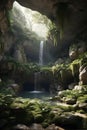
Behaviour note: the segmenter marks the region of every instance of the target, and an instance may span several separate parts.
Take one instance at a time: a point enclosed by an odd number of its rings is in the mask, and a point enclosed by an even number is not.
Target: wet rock
[[[30,128],[30,130],[44,130],[44,128],[39,124],[34,123]]]
[[[23,124],[19,124],[15,126],[14,125],[13,130],[30,130],[30,128]]]
[[[80,109],[82,109],[86,111],[87,109],[87,103],[81,103],[78,105]]]
[[[62,113],[62,114],[58,116],[56,115],[54,119],[56,125],[60,125],[67,128],[76,128],[74,129],[79,128],[77,129],[81,128],[82,128],[83,123],[82,118],[72,113],[68,112],[64,113]],[[79,123],[80,121],[80,125]]]
[[[55,125],[56,124],[53,124],[49,126],[45,129],[48,130],[64,130],[64,129],[60,127]]]

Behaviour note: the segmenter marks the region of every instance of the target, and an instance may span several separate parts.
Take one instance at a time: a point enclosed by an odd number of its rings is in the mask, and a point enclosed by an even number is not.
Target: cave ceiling
[[[58,25],[60,21],[57,16],[58,16],[58,9],[60,6],[58,5],[63,5],[67,4],[69,11],[68,9],[69,14],[69,18],[68,22],[65,22],[63,28],[63,37],[62,41],[68,41],[74,38],[78,35],[85,31],[86,33],[87,27],[87,0],[17,0],[18,3],[25,7],[29,8],[33,10],[38,11],[44,15],[45,15],[49,18],[54,22],[55,22],[57,26],[58,26]],[[6,0],[4,0],[2,1],[4,2],[0,1],[0,11],[1,13],[3,9],[5,6],[7,10],[12,8],[12,3],[13,5],[14,0],[7,0],[7,3]],[[2,22],[0,22],[0,26],[2,29],[1,25],[2,27]],[[0,12],[0,16],[1,14]],[[67,16],[66,17],[67,19]]]

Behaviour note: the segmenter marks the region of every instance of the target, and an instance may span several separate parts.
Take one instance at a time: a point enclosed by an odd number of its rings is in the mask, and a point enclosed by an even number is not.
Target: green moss
[[[85,114],[87,113],[83,110],[82,109],[75,111],[78,113]]]
[[[46,127],[53,123],[57,124],[58,125],[66,125],[66,124],[71,126],[76,125],[78,128],[78,121],[81,121],[82,124],[82,118],[79,118],[81,117],[75,115],[75,112],[86,114],[86,111],[81,110],[77,105],[68,105],[64,103],[58,103],[58,102],[51,104],[52,103],[43,102],[37,99],[32,99],[34,100],[28,99],[24,99],[20,97],[21,98],[14,98],[14,97],[10,95],[6,95],[0,94],[0,107],[1,109],[2,107],[2,113],[0,108],[0,111],[1,113],[0,116],[1,117],[6,119],[10,119],[8,120],[13,123],[15,122],[18,123],[22,123],[28,125],[32,125],[30,124],[35,122],[37,123],[41,123],[43,127]],[[60,96],[61,100],[63,97],[70,98],[77,97],[78,91],[74,90],[66,90],[62,92]],[[86,93],[83,97],[83,95],[78,97],[77,101],[80,101],[80,103],[87,102],[87,96]],[[6,111],[3,111],[4,110]]]
[[[12,108],[20,108],[24,109],[25,108],[26,109],[28,107],[29,103],[30,100],[28,99],[24,99],[20,97],[21,98],[16,98],[12,103],[10,106]]]
[[[73,76],[76,77],[77,77],[79,73],[80,61],[78,58],[77,60],[75,60],[70,64],[70,68],[72,71]]]
[[[28,79],[26,78],[30,76],[28,75],[33,75],[35,72],[40,71],[40,67],[36,64],[30,63],[20,63],[16,61],[11,57],[6,57],[6,59],[1,62],[0,65],[1,66],[0,71],[3,73],[1,74],[5,76],[3,77],[7,76],[7,78],[11,78],[15,77],[19,78],[17,77],[22,77],[22,79]],[[22,82],[25,80],[20,81]]]
[[[87,103],[87,95],[86,94],[80,97],[78,97],[77,102],[80,103]]]
[[[37,123],[42,123],[44,119],[42,115],[43,114],[37,114],[35,113],[34,117],[34,121]]]
[[[47,66],[43,66],[45,67],[41,67],[40,70],[46,72],[50,72],[51,71],[51,67]]]

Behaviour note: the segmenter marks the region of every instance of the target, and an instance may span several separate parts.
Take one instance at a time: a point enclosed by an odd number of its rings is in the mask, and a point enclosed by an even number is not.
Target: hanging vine
[[[55,24],[54,23],[50,23],[49,28],[48,38],[49,36],[50,38],[53,42],[55,46],[57,45],[58,37],[58,33],[59,33]]]

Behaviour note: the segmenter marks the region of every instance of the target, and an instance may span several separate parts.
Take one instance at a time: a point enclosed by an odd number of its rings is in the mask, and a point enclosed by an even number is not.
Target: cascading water
[[[41,65],[42,67],[43,63],[43,46],[44,48],[43,44],[44,46],[44,41],[41,41],[40,43],[39,56],[39,65]]]
[[[39,93],[37,92],[41,93],[40,86],[40,75],[41,77],[40,72],[35,72],[34,75],[34,91],[32,92],[37,93]],[[45,42],[41,41],[40,43],[39,54],[39,65],[42,66],[43,64],[43,43]]]
[[[44,97],[48,97],[48,92],[47,94],[44,90],[43,92],[43,88],[39,85],[41,85],[41,72],[35,72],[34,75],[34,90],[29,92],[29,95],[27,96],[32,96],[32,98],[38,98],[43,99]],[[40,42],[39,55],[39,65],[42,66],[43,64],[43,46],[44,48],[43,44],[44,46],[44,41],[42,41]]]
[[[40,91],[40,72],[35,72],[34,77],[34,91]],[[43,47],[44,41],[40,41],[39,55],[39,65],[42,66],[43,64]]]

